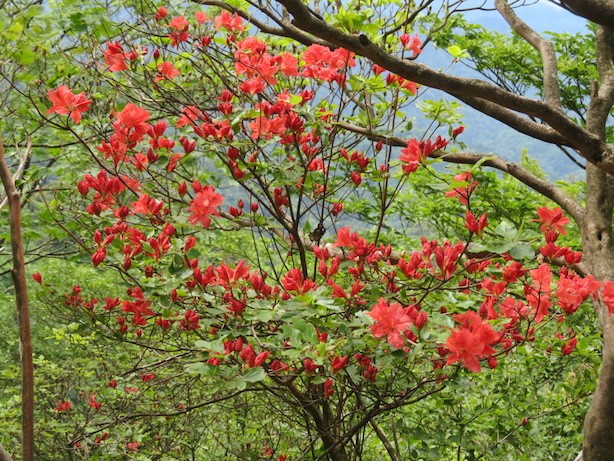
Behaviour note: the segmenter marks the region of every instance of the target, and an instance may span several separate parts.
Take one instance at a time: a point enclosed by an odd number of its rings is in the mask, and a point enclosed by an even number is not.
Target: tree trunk
[[[0,447],[0,461],[13,461],[12,457],[10,455],[4,448],[1,444]]]
[[[602,364],[597,388],[584,423],[584,436],[583,461],[611,461],[614,457],[614,316],[610,316],[606,306],[596,301],[595,306],[603,332]],[[582,228],[582,236],[585,259],[593,276],[600,280],[609,279],[614,280],[614,248],[612,240],[612,209],[614,205],[614,178],[606,173],[588,164],[587,169],[587,200],[586,213]]]

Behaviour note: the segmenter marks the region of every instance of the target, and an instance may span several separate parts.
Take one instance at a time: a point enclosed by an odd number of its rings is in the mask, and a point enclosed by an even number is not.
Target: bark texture
[[[9,214],[13,267],[11,272],[15,293],[19,324],[22,385],[22,461],[33,461],[34,457],[34,383],[32,350],[30,329],[24,254],[22,238],[21,223],[20,196],[9,170],[6,160],[2,141],[0,138],[0,178],[3,184],[9,206]]]

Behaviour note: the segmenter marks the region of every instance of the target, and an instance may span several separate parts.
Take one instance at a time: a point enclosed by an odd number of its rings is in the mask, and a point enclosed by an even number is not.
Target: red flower
[[[55,90],[50,90],[48,93],[48,99],[53,103],[52,107],[47,110],[46,114],[56,113],[61,114],[70,114],[71,119],[78,124],[81,120],[82,114],[88,110],[92,101],[87,99],[84,92],[74,95],[70,89],[66,86],[62,85]]]
[[[335,356],[332,361],[332,372],[336,372],[346,367],[348,363],[349,359],[349,356],[342,356],[344,357]]]
[[[199,321],[200,317],[196,311],[192,310],[187,310],[184,314],[184,318],[180,322],[180,329],[185,330],[195,330],[200,328]]]
[[[547,207],[537,208],[537,213],[541,219],[535,221],[543,223],[540,228],[542,233],[546,233],[549,231],[553,230],[565,236],[566,232],[564,226],[570,222],[568,218],[564,216],[562,210],[559,208],[548,209]]]
[[[143,127],[143,124],[146,132],[149,127],[145,125],[151,114],[146,110],[132,103],[128,103],[121,112],[117,113],[116,120],[123,126],[127,128],[132,128]]]
[[[479,360],[491,355],[496,351],[491,346],[499,341],[499,336],[493,328],[488,324],[484,323],[479,315],[476,312],[468,311],[464,314],[458,314],[454,316],[455,320],[462,324],[459,329],[452,330],[451,334],[446,343],[446,346],[450,353],[447,360],[447,365],[457,362],[464,362],[464,367],[473,372],[480,372],[481,368]]]
[[[130,451],[137,452],[140,446],[141,446],[141,442],[130,442],[126,444],[126,449]]]
[[[416,171],[421,162],[432,153],[435,149],[443,149],[447,144],[446,140],[438,136],[434,143],[428,139],[426,142],[417,140],[415,138],[408,141],[407,146],[401,150],[401,155],[399,158],[403,164],[403,172],[406,174]]]
[[[144,382],[147,382],[152,380],[155,379],[155,374],[151,373],[146,373],[141,376],[141,380]]]
[[[37,283],[42,284],[42,277],[40,273],[39,272],[35,272],[37,273],[32,274],[32,277]]]
[[[320,45],[315,44],[308,47],[303,54],[302,58],[305,62],[306,66],[301,75],[325,81],[337,81],[339,84],[344,82],[345,76],[341,71],[347,67],[351,67],[355,66],[354,53],[342,48],[339,48],[333,51],[330,48]]]
[[[170,80],[180,75],[180,71],[174,67],[174,65],[170,62],[164,62],[158,64],[157,68],[160,75],[154,78],[154,82],[158,82],[166,79]]]
[[[97,395],[93,394],[89,396],[89,406],[95,410],[97,410],[101,408],[102,404],[101,402],[96,401],[96,396]]]
[[[413,51],[413,57],[417,56],[422,53],[421,45],[422,47],[422,42],[418,36],[419,35],[414,35],[413,37],[408,34],[403,34],[400,38],[402,45],[407,49]]]
[[[107,48],[103,52],[105,59],[106,64],[109,66],[109,71],[116,72],[128,69],[128,65],[126,64],[126,60],[133,57],[133,53],[129,53],[125,52],[121,44],[117,42],[111,42],[107,43]]]
[[[304,365],[305,371],[308,373],[313,373],[317,371],[320,367],[320,365],[318,365],[310,358],[306,358],[303,363]]]
[[[162,7],[159,7],[154,15],[154,19],[155,21],[159,21],[164,18],[168,15],[168,10],[164,6],[160,6]]]
[[[265,81],[260,77],[255,77],[245,81],[240,85],[239,89],[243,92],[254,95],[254,94],[258,94],[264,91],[265,87]]]
[[[452,131],[452,138],[455,139],[456,139],[456,137],[464,132],[465,128],[464,126],[459,126]]]
[[[242,23],[243,22],[242,18],[235,13],[231,15],[229,11],[223,11],[219,16],[214,19],[214,28],[218,30],[224,27],[228,32],[239,31],[243,31],[244,27]]]
[[[207,21],[209,20],[209,18],[207,14],[203,11],[199,11],[195,13],[195,17],[198,23],[198,24],[202,24]]]
[[[540,323],[547,314],[552,304],[550,300],[552,272],[550,268],[547,264],[541,264],[538,268],[530,271],[529,273],[534,283],[531,285],[526,285],[525,290],[526,298],[529,305],[536,310],[535,318],[535,322]]]
[[[164,202],[160,201],[157,201],[148,195],[146,194],[141,194],[138,201],[131,202],[132,212],[135,213],[140,213],[149,216],[154,216],[158,214],[164,205]]]
[[[169,23],[169,27],[178,31],[183,32],[189,29],[189,23],[184,16],[177,16],[172,19]]]
[[[469,199],[472,193],[478,185],[478,181],[472,181],[472,172],[464,172],[454,176],[454,181],[460,183],[464,183],[461,187],[457,187],[445,193],[446,197],[454,198],[458,198],[459,202],[464,205],[468,205]]]
[[[602,300],[607,307],[610,315],[614,315],[614,283],[608,280],[603,283],[603,287],[601,295]]]
[[[58,412],[68,411],[72,407],[72,403],[69,401],[61,402],[63,401],[58,401],[55,408],[55,411]]]
[[[331,397],[334,393],[334,382],[331,378],[327,378],[323,384],[323,393],[325,398]]]
[[[94,253],[93,254],[91,258],[93,265],[96,267],[101,263],[103,262],[106,256],[106,247],[102,246]]]
[[[472,212],[468,210],[466,212],[466,220],[465,227],[471,232],[479,235],[488,224],[487,216],[484,212],[478,220]]]
[[[214,186],[205,186],[196,195],[190,205],[188,210],[192,213],[188,220],[191,224],[201,223],[206,228],[208,228],[211,222],[210,215],[219,216],[217,208],[223,203],[223,197],[215,192]]]
[[[565,355],[569,355],[575,348],[577,344],[578,340],[574,337],[562,346],[562,354]]]
[[[317,284],[316,284],[308,278],[304,279],[303,275],[301,270],[297,268],[291,270],[283,277],[281,281],[283,288],[287,291],[291,291],[295,292],[299,294],[303,294],[317,288]]]
[[[402,306],[398,303],[388,304],[382,297],[368,314],[377,322],[371,326],[372,334],[376,337],[381,337],[386,336],[389,344],[395,348],[399,349],[403,347],[404,341],[403,332],[409,329],[412,323],[410,317],[406,315]]]

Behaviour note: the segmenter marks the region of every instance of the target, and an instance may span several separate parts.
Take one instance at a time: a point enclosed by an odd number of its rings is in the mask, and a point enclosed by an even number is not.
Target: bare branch
[[[16,183],[23,171],[30,157],[32,146],[30,139],[28,139],[25,151],[17,151],[19,158],[19,163],[14,174],[12,175],[12,179],[13,183]],[[8,203],[8,196],[5,196],[0,202],[0,210]]]
[[[502,17],[506,20],[513,30],[536,49],[540,52],[542,58],[544,93],[546,103],[562,111],[558,78],[557,59],[552,42],[544,38],[536,32],[518,16],[508,3],[504,0],[496,0],[495,5]]]
[[[450,93],[453,96],[477,110],[511,127],[517,131],[542,141],[558,145],[571,146],[569,142],[555,130],[548,126],[537,123],[497,104],[478,97],[473,97]]]

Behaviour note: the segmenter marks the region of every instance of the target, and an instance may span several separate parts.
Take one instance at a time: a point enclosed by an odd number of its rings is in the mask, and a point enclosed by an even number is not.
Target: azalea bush
[[[83,232],[78,238],[97,270],[112,269],[122,275],[125,291],[84,290],[78,285],[64,290],[46,282],[46,273],[35,274],[40,302],[112,340],[125,342],[136,355],[124,370],[98,370],[100,386],[76,398],[60,394],[54,408],[58,418],[75,418],[78,410],[88,415],[72,428],[64,448],[79,458],[121,453],[178,454],[186,442],[171,425],[190,413],[212,418],[219,405],[244,403],[248,422],[263,410],[249,407],[263,401],[277,416],[275,425],[253,434],[251,459],[355,459],[363,453],[399,459],[392,432],[381,427],[386,415],[436,394],[472,373],[496,373],[498,364],[523,345],[549,338],[542,353],[563,358],[579,344],[571,315],[598,296],[614,311],[614,284],[587,276],[578,250],[558,243],[570,222],[558,206],[542,206],[519,227],[499,217],[489,224],[488,209],[475,207],[473,198],[481,186],[473,169],[446,176],[437,166],[438,159],[456,151],[463,127],[441,121],[422,134],[408,132],[402,143],[386,133],[404,131],[403,109],[419,96],[420,87],[341,48],[331,49],[318,44],[297,47],[260,37],[238,15],[214,10],[175,16],[162,6],[138,25],[148,32],[130,41],[112,40],[99,49],[97,70],[104,74],[104,90],[90,95],[76,85],[59,85],[48,90],[46,111],[55,123],[76,136],[95,161],[74,187],[81,198],[50,203],[52,214],[69,218]],[[463,235],[457,242],[395,233],[400,195],[422,171],[441,179],[441,195],[460,206]],[[420,37],[406,32],[390,45],[398,55],[413,58],[422,52]],[[194,453],[208,453],[224,436],[216,433],[192,443]],[[158,421],[151,431],[121,430],[126,421]]]

